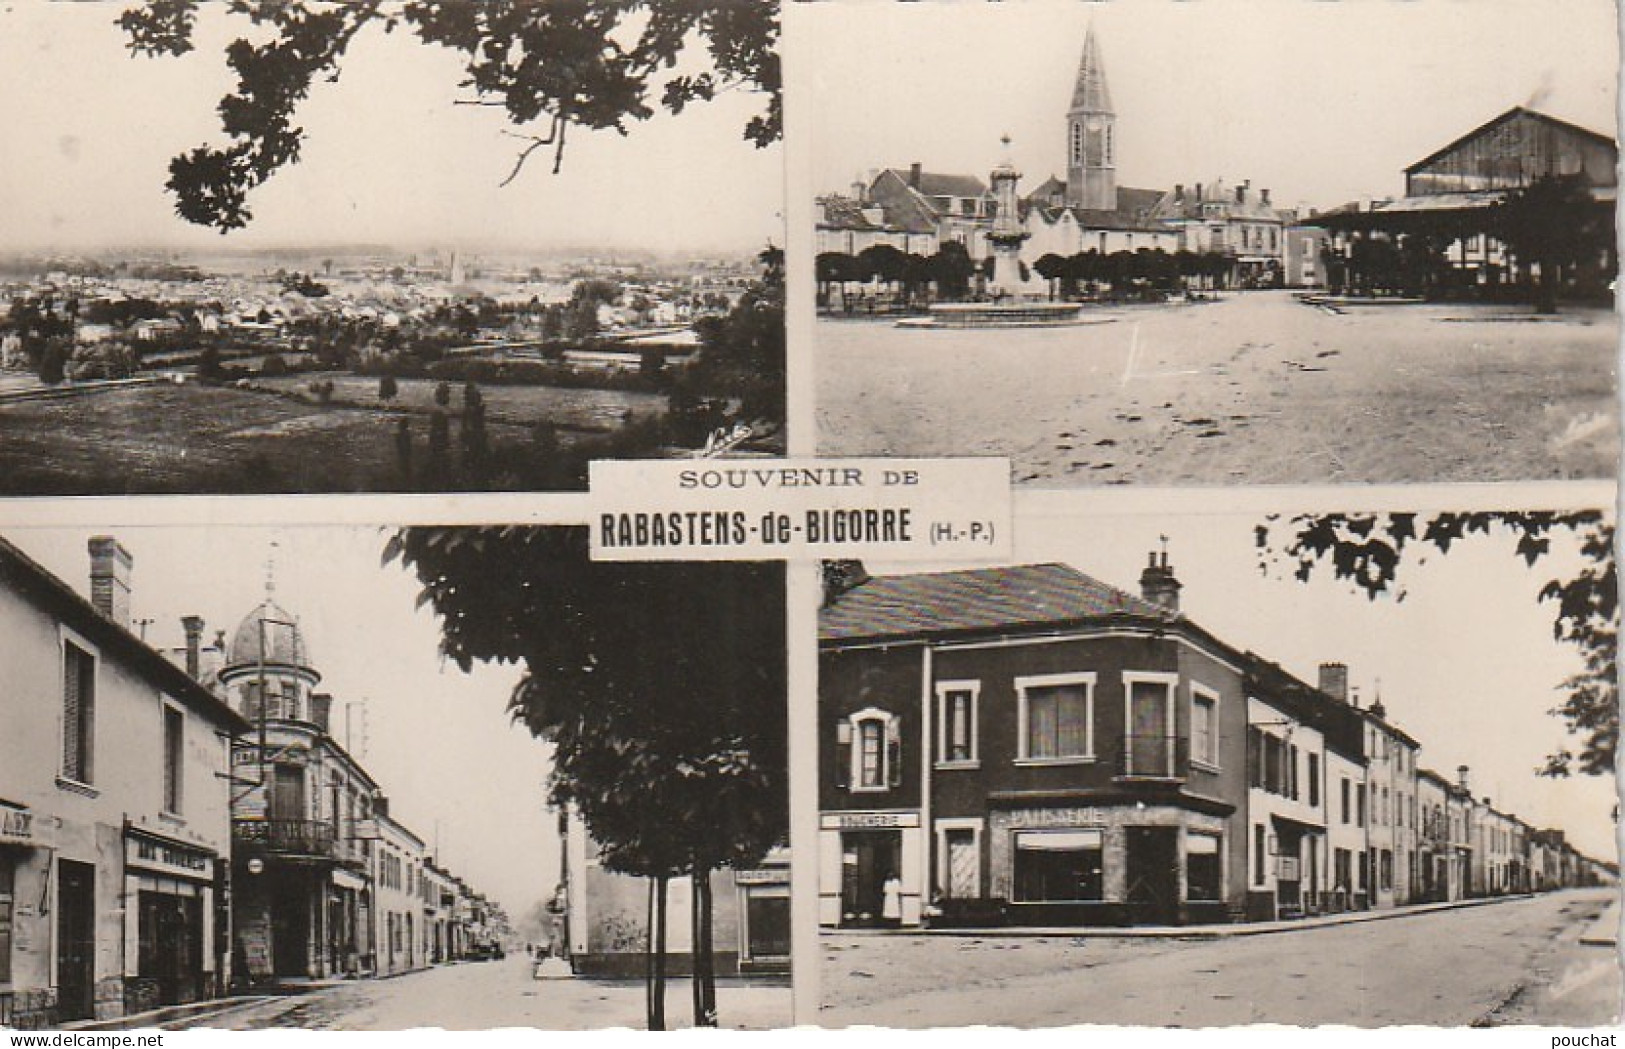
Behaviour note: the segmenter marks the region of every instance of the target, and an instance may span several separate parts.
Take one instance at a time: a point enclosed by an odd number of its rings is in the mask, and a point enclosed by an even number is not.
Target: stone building
[[[0,674],[0,890],[0,1025],[36,1027],[88,1019],[108,1019],[219,995],[231,980],[229,897],[230,876],[229,759],[231,738],[248,728],[243,718],[130,631],[133,558],[114,538],[91,538],[89,601],[6,540],[0,539]]]

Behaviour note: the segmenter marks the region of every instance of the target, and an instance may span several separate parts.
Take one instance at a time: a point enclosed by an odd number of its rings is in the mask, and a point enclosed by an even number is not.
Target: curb
[[[1504,896],[1479,898],[1346,913],[1285,922],[1241,923],[1226,925],[1163,926],[1131,928],[1075,927],[1012,928],[1006,927],[888,930],[821,929],[824,935],[889,936],[905,935],[951,937],[1010,938],[1152,939],[1212,940],[1295,932],[1415,916],[1425,914],[1536,898],[1534,894],[1514,894]]]

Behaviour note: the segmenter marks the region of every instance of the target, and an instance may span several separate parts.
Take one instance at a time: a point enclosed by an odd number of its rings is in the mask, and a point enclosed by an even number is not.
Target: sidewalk
[[[1447,910],[1459,909],[1534,898],[1528,893],[1503,896],[1409,905],[1375,910],[1355,911],[1289,920],[1176,926],[1101,927],[1080,926],[1046,927],[987,927],[892,929],[856,929],[824,930],[825,934],[837,933],[843,936],[972,936],[986,938],[1064,937],[1098,939],[1163,938],[1201,940],[1254,936],[1392,919]]]
[[[175,1006],[166,1007],[107,1020],[86,1020],[62,1024],[59,1030],[85,1032],[134,1030],[156,1028],[182,1020],[200,1019],[224,1015],[234,1011],[276,1000],[285,996],[277,995],[246,995],[235,997],[212,999]]]
[[[1617,947],[1621,916],[1621,900],[1616,897],[1580,936],[1580,944],[1591,946],[1602,946],[1612,948]]]

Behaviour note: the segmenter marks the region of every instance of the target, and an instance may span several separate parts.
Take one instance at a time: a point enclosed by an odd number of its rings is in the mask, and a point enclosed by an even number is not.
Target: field
[[[1615,360],[1619,326],[1610,312],[1572,310],[1552,319],[1509,308],[1454,306],[1355,307],[1339,314],[1300,304],[1285,292],[1235,294],[1215,304],[1115,308],[1113,323],[1059,328],[994,330],[908,330],[877,321],[822,321],[816,326],[815,360],[820,455],[1009,456],[1016,481],[1036,486],[1469,482],[1613,477],[1618,453]]]
[[[189,384],[146,386],[61,399],[0,404],[0,494],[107,494],[349,492],[401,490],[405,486],[394,449],[398,412],[368,407],[320,406],[269,393]],[[661,410],[660,398],[601,391],[521,387],[481,388],[488,405],[488,433],[492,445],[530,441],[534,422],[547,417],[559,423],[561,444],[581,430],[615,430],[630,409],[645,413]],[[400,403],[432,402],[432,384],[402,381]],[[428,420],[412,416],[416,456],[425,455]],[[456,448],[460,391],[453,391],[451,442]],[[377,380],[355,379],[369,392],[355,401],[376,403]]]

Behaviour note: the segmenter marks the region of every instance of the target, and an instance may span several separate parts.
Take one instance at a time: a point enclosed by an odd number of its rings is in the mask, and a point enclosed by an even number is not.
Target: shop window
[[[788,959],[791,952],[791,903],[787,890],[752,891],[746,898],[745,934],[746,960],[753,962]]]
[[[1017,902],[1085,902],[1103,900],[1103,863],[1102,832],[1098,830],[1017,832],[1015,836],[1015,898]]]
[[[946,764],[970,764],[977,761],[977,713],[979,682],[940,682],[937,687],[938,762]]]
[[[1221,879],[1221,855],[1219,835],[1206,833],[1192,832],[1187,834],[1186,845],[1186,871],[1187,899],[1193,901],[1217,901],[1222,898]]]
[[[81,784],[91,784],[93,775],[93,755],[95,712],[95,658],[90,652],[70,641],[64,641],[63,688],[63,709],[64,741],[62,774],[64,778]]]
[[[1091,759],[1093,755],[1092,718],[1093,674],[1051,675],[1015,679],[1018,694],[1019,746],[1018,759],[1039,761]]]
[[[12,980],[11,963],[13,935],[14,875],[14,864],[12,858],[0,851],[0,985],[9,985]]]

